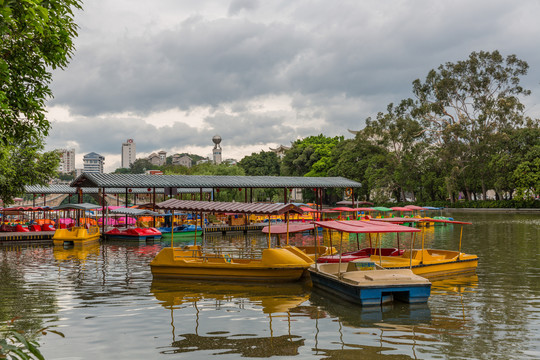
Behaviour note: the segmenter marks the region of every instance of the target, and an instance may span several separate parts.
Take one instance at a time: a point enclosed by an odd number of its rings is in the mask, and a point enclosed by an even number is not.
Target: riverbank
[[[500,213],[536,213],[540,214],[540,208],[444,208],[444,211],[451,212],[479,212]]]

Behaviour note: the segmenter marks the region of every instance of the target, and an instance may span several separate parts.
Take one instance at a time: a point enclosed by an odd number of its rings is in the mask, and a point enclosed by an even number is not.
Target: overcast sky
[[[108,173],[120,166],[121,143],[130,137],[135,140],[138,159],[160,149],[169,153],[190,152],[204,156],[211,155],[213,135],[222,136],[223,157],[235,159],[304,137],[317,134],[353,136],[346,129],[361,130],[366,118],[375,116],[389,104],[412,96],[412,82],[418,78],[423,80],[429,71],[444,63],[465,60],[472,51],[500,51],[504,57],[513,53],[530,64],[529,74],[522,79],[522,85],[531,90],[533,95],[523,99],[530,117],[540,117],[540,50],[538,37],[540,33],[540,1],[530,1],[357,1],[188,0],[88,0],[75,18],[79,30],[74,57],[66,70],[54,72],[52,88],[55,97],[47,105],[53,128],[47,140],[47,150],[58,148],[76,148],[76,167],[82,167],[82,156],[93,151],[105,156],[105,168]]]

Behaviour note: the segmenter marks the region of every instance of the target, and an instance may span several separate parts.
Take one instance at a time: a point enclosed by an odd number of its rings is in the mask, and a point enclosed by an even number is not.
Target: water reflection
[[[213,350],[213,354],[238,354],[244,357],[290,356],[298,354],[298,348],[304,345],[304,339],[300,336],[291,333],[291,319],[296,308],[309,299],[309,289],[303,284],[269,285],[265,286],[249,284],[241,285],[235,283],[175,281],[174,282],[153,280],[150,291],[163,307],[170,310],[172,338],[171,348],[159,352],[166,354]],[[250,333],[241,332],[235,333],[227,330],[216,328],[221,323],[214,321],[214,331],[199,334],[199,326],[201,322],[211,323],[216,314],[205,310],[221,310],[225,309],[230,312],[250,310],[261,311],[266,314],[267,327],[264,331],[252,332],[255,328],[249,327]],[[175,334],[175,309],[179,309],[183,306],[192,306],[195,311],[195,316],[191,319],[193,331],[192,333]],[[287,321],[288,333],[284,335],[274,335],[274,321]],[[261,336],[261,332],[269,333],[269,336]],[[184,322],[183,328],[187,327]]]
[[[97,243],[82,246],[72,247],[54,246],[53,249],[53,254],[55,259],[60,262],[67,261],[85,262],[89,258],[97,258],[100,253],[100,245]]]

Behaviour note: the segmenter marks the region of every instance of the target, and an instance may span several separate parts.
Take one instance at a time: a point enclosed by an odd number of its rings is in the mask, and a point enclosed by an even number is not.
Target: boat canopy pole
[[[270,250],[271,246],[271,222],[270,213],[268,216],[268,247]]]
[[[377,233],[377,240],[379,244],[379,255],[380,265],[382,268],[382,240],[380,234],[381,233]]]
[[[400,247],[400,234],[398,231],[397,235],[397,239],[398,251],[399,253]]]
[[[314,228],[315,242],[316,247],[315,252],[315,263],[317,263],[317,257],[319,249],[319,241],[318,232],[318,228],[315,224]],[[318,270],[318,269],[317,265],[315,268]]]
[[[171,248],[174,248],[173,240],[174,238],[174,210],[172,210],[171,221]]]
[[[462,235],[463,231],[463,223],[461,226],[460,234],[459,249],[458,260],[460,260],[461,250]]]
[[[338,276],[338,277],[340,280],[342,276],[341,273],[342,253],[342,247],[343,237],[343,233],[341,230],[340,235],[340,248],[339,253],[340,251],[339,259]]]
[[[289,243],[289,212],[287,212],[286,215],[287,232],[286,235],[286,244],[288,247]]]
[[[423,264],[424,256],[424,247],[425,231],[425,227],[426,226],[422,227],[422,251],[421,260],[421,264]]]
[[[411,234],[411,239],[410,256],[410,268],[412,271],[412,258],[413,254],[414,242],[416,236],[416,232],[412,233]]]

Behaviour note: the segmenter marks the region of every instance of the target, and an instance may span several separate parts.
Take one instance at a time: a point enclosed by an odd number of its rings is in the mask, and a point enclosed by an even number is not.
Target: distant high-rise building
[[[213,153],[213,163],[219,165],[222,161],[222,149],[220,145],[222,139],[219,135],[215,135],[212,139],[215,145],[214,144]]]
[[[75,149],[58,149],[57,151],[60,153],[61,157],[60,156],[59,172],[62,173],[70,173],[74,171],[75,169]]]
[[[90,152],[92,153],[87,154],[83,157],[83,161],[84,167],[83,171],[89,173],[103,173],[103,168],[105,157],[101,155],[94,152]]]
[[[127,139],[126,143],[122,143],[121,160],[121,167],[124,168],[129,168],[131,164],[135,162],[136,156],[136,145],[133,139]]]

